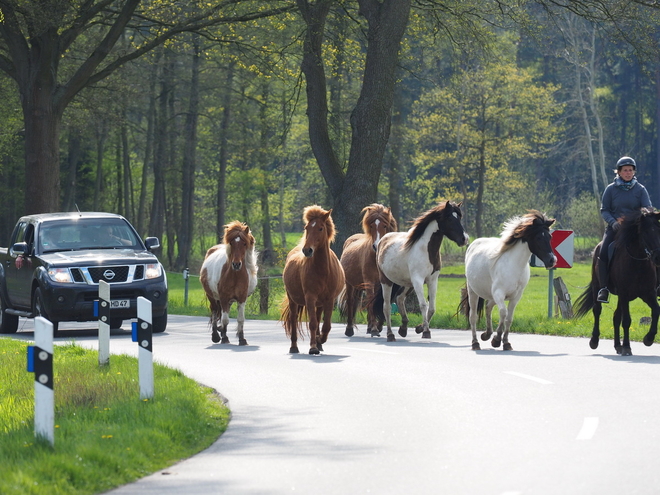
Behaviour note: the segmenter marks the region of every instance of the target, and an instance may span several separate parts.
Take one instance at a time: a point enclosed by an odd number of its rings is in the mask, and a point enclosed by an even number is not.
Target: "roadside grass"
[[[511,332],[581,337],[590,337],[593,325],[591,312],[582,319],[562,319],[552,307],[553,316],[548,318],[548,297],[549,271],[543,268],[532,267],[529,283],[515,311]],[[457,312],[461,297],[461,288],[465,286],[464,266],[461,262],[443,266],[438,284],[435,315],[431,321],[431,328],[469,329],[467,318]],[[207,317],[209,313],[208,305],[198,277],[190,275],[188,293],[188,306],[184,305],[184,283],[181,274],[168,273],[170,297],[170,313]],[[252,319],[265,319],[278,320],[280,316],[279,308],[285,294],[281,278],[272,274],[268,280],[270,292],[268,314],[259,314],[259,287],[248,300],[246,307],[246,317]],[[554,269],[554,278],[562,278],[574,303],[590,282],[591,261],[575,263],[571,269]],[[633,320],[631,328],[631,340],[641,341],[648,330],[648,324],[639,323],[641,318],[650,315],[650,309],[639,299],[632,302],[630,307]],[[601,317],[601,339],[613,339],[613,313],[616,307],[616,296],[612,296],[610,304],[604,305]],[[358,331],[366,331],[364,311],[357,314]],[[409,312],[410,326],[421,324],[421,315]],[[333,317],[335,329],[342,328],[339,315],[336,310]],[[399,327],[400,315],[393,314],[393,326]],[[499,314],[496,307],[493,311],[494,326],[499,320]],[[483,317],[478,324],[480,331],[486,328]],[[236,308],[234,304],[230,314],[232,318],[236,318]]]
[[[73,344],[56,346],[54,357],[55,409],[55,447],[34,437],[34,376],[26,371],[26,342],[0,337],[0,459],[0,493],[8,495],[96,494],[136,480],[148,474],[171,465],[206,448],[224,432],[229,420],[229,410],[213,390],[198,384],[178,371],[158,364],[154,364],[155,396],[152,400],[140,400],[137,359],[124,355],[113,355],[108,366],[99,367],[97,353]]]

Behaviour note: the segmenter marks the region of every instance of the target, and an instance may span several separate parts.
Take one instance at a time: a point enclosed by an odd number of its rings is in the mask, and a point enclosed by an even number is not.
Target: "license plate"
[[[110,305],[111,309],[120,309],[130,308],[130,300],[124,299],[120,300],[111,300]]]

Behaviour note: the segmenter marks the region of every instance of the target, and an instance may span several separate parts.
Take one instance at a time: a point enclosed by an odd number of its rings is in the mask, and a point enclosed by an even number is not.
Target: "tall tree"
[[[59,140],[62,115],[75,96],[84,88],[105,78],[124,64],[135,59],[183,32],[199,30],[222,23],[238,22],[277,14],[292,9],[286,1],[271,1],[266,9],[259,0],[224,0],[192,5],[186,0],[157,4],[142,0],[88,0],[84,1],[50,0],[34,3],[26,3],[20,0],[0,0],[0,6],[4,19],[0,24],[0,69],[15,80],[20,94],[25,125],[26,169],[27,182],[25,208],[27,212],[52,211],[58,209],[60,191],[59,168]]]

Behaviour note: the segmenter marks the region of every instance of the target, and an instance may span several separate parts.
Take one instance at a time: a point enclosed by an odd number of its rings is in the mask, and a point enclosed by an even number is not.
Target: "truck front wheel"
[[[152,333],[160,333],[164,332],[167,326],[167,311],[162,315],[157,317],[153,317],[152,328]]]
[[[18,317],[19,316],[5,313],[6,306],[4,298],[0,296],[0,334],[12,334],[17,332],[18,326]]]
[[[34,293],[33,300],[33,313],[35,316],[40,316],[52,322],[53,328],[53,333],[55,337],[58,332],[58,322],[52,321],[46,313],[43,301],[43,297],[40,288],[37,288]]]

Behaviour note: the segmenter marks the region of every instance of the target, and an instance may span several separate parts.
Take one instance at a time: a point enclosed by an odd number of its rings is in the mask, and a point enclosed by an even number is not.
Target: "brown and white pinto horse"
[[[346,336],[353,336],[355,327],[354,321],[361,297],[364,291],[367,305],[367,333],[379,333],[383,322],[375,317],[373,309],[374,288],[380,285],[378,268],[376,262],[376,248],[381,238],[386,234],[398,230],[396,219],[393,216],[390,209],[380,204],[374,203],[362,209],[363,216],[362,225],[363,233],[354,234],[345,241],[340,261],[344,270],[346,278],[345,290],[342,292],[340,306],[342,313],[347,319]]]
[[[227,329],[229,321],[229,311],[233,302],[237,302],[237,335],[239,339],[239,345],[247,345],[243,330],[245,318],[245,306],[247,297],[253,293],[257,284],[257,253],[255,249],[255,240],[246,224],[237,221],[233,221],[224,227],[225,232],[223,243],[212,247],[207,251],[200,273],[200,280],[210,304],[211,313],[212,341],[217,344],[220,340],[218,328],[222,337],[221,343],[228,344]]]
[[[407,334],[408,319],[404,302],[406,293],[413,287],[418,299],[423,320],[422,325],[416,329],[416,333],[422,333],[422,338],[431,338],[429,323],[435,312],[437,285],[441,266],[440,246],[445,235],[459,246],[467,245],[469,238],[461,223],[462,216],[461,205],[450,201],[443,201],[417,218],[408,232],[395,232],[385,235],[377,246],[377,262],[380,273],[381,289],[375,292],[374,309],[378,316],[385,319],[387,326],[387,341],[391,342],[396,340],[391,328],[391,301],[394,294],[400,311],[402,323],[398,333],[404,338]],[[424,292],[424,285],[428,286],[428,300]]]
[[[289,252],[283,273],[283,280],[287,298],[283,301],[281,317],[287,336],[291,339],[290,353],[298,353],[297,339],[299,330],[301,330],[300,320],[306,311],[309,318],[310,347],[309,354],[318,354],[326,340],[331,328],[331,321],[335,300],[343,288],[345,281],[344,272],[340,263],[330,246],[335,236],[335,227],[331,217],[332,210],[327,211],[315,204],[304,209],[303,218],[305,225],[305,233],[299,244]],[[323,320],[321,332],[319,332],[319,321]]]

